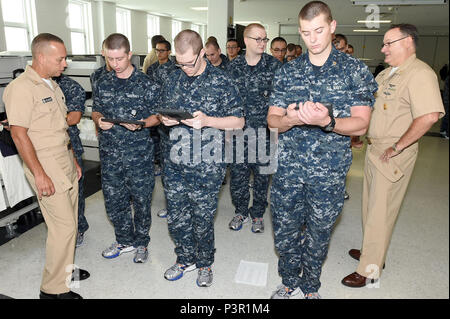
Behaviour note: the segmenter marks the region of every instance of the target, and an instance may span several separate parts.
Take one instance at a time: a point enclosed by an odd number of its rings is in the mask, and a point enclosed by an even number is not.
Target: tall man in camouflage
[[[319,298],[320,278],[322,264],[326,257],[332,228],[343,207],[346,174],[351,164],[352,154],[349,145],[349,135],[364,134],[368,126],[374,99],[373,95],[377,87],[372,75],[364,64],[350,56],[335,49],[332,44],[332,34],[336,27],[336,21],[332,20],[331,11],[325,3],[314,0],[303,7],[299,14],[300,32],[309,52],[286,64],[276,73],[274,81],[274,91],[271,96],[268,123],[269,127],[279,129],[278,170],[273,176],[271,192],[271,205],[275,243],[279,256],[278,272],[282,279],[282,283],[273,294],[271,298],[283,299],[303,297],[310,299]],[[302,244],[300,233],[302,225],[306,224],[305,239]],[[333,111],[331,114],[323,103],[332,103]]]
[[[79,136],[80,132],[77,126],[84,112],[85,108],[86,93],[79,83],[65,75],[61,74],[62,75],[53,79],[59,84],[59,85],[64,94],[66,101],[66,105],[68,110],[67,119],[66,119],[69,126],[68,132],[75,157],[82,170],[82,175],[78,182],[79,197],[78,198],[78,230],[76,247],[80,246],[83,242],[84,234],[88,229],[89,225],[85,216],[84,176],[84,169],[82,157],[84,152],[80,137]]]
[[[159,124],[159,120],[154,114],[153,109],[156,105],[160,87],[132,65],[130,60],[132,55],[128,39],[123,35],[118,33],[109,35],[105,42],[105,56],[113,71],[103,75],[97,84],[94,98],[92,118],[99,128],[99,149],[100,153],[102,186],[107,214],[114,226],[116,242],[102,252],[104,258],[114,258],[125,252],[134,251],[137,246],[134,262],[139,263],[145,262],[148,257],[149,231],[151,223],[151,199],[154,186],[153,157],[153,144],[147,128]],[[134,124],[121,123],[116,125],[102,120],[105,118],[140,120],[145,122],[144,127]],[[132,215],[131,205],[135,208]]]
[[[213,280],[212,265],[214,261],[215,246],[214,239],[214,216],[217,209],[219,191],[225,174],[226,164],[222,159],[222,152],[224,144],[223,129],[241,129],[244,124],[243,111],[238,90],[224,71],[211,65],[204,57],[205,52],[200,34],[190,30],[184,30],[175,37],[175,49],[178,69],[172,73],[161,92],[161,107],[184,110],[190,112],[194,118],[180,121],[162,115],[162,123],[170,128],[170,158],[164,162],[165,189],[167,201],[169,231],[175,243],[176,263],[165,272],[165,279],[173,281],[181,278],[185,272],[199,268],[197,280],[197,285],[201,287],[211,286]],[[212,143],[217,147],[209,149]],[[213,158],[208,158],[213,150]]]
[[[246,121],[246,129],[258,132],[258,128],[267,128],[266,118],[269,105],[269,97],[272,90],[272,81],[276,70],[282,65],[275,57],[264,53],[268,39],[264,27],[255,23],[247,26],[244,31],[244,39],[247,49],[245,55],[240,55],[230,63],[228,70],[238,87],[244,102]],[[243,163],[238,161],[230,165],[230,187],[232,202],[236,209],[235,214],[228,227],[233,230],[241,230],[243,223],[247,222],[250,214],[252,221],[252,231],[256,233],[264,231],[263,215],[267,206],[267,194],[270,175],[259,172],[263,165],[259,160],[262,154],[258,154],[255,164],[250,161],[249,144],[255,142],[250,136],[245,142],[244,147],[245,157]],[[249,209],[250,194],[249,184],[251,172],[254,176],[253,197],[253,206]],[[256,134],[256,142],[267,143],[269,135],[267,129],[265,137]]]

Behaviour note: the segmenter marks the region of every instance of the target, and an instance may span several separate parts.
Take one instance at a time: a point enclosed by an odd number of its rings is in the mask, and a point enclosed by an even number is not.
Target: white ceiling
[[[298,13],[302,7],[309,0],[234,0],[234,21],[260,21],[264,24],[269,25],[278,23],[282,25],[296,25]],[[390,20],[394,23],[411,23],[416,25],[421,33],[432,34],[443,34],[448,35],[449,23],[449,9],[447,4],[441,5],[395,6],[380,6],[381,18]],[[197,23],[207,24],[207,11],[195,11],[190,7],[207,7],[209,0],[112,0],[119,6],[126,8],[154,13],[169,14],[172,18]],[[364,20],[370,14],[365,12],[365,6],[354,6],[350,0],[325,0],[332,10],[333,16],[342,30],[347,30],[351,32],[354,27],[364,28],[364,24],[358,24],[356,20]],[[226,0],[213,0],[217,2]]]

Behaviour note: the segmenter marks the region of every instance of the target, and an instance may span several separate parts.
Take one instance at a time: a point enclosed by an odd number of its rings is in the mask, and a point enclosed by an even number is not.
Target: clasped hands
[[[302,103],[293,103],[288,106],[286,115],[291,125],[304,125],[302,124],[313,125],[323,127],[329,124],[330,120],[328,110],[324,105],[316,101],[316,103],[309,101]],[[296,108],[298,104],[298,109]]]

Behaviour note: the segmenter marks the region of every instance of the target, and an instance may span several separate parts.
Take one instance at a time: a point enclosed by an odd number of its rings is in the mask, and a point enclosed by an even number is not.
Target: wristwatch
[[[395,152],[399,152],[399,150],[397,148],[397,143],[398,142],[394,143],[391,147]]]
[[[329,114],[331,120],[329,124],[323,127],[320,128],[323,130],[323,131],[328,133],[333,131],[336,123],[333,114]]]

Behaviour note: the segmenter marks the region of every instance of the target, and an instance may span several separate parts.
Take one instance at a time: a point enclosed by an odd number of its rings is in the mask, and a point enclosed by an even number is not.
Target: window
[[[175,48],[174,43],[174,39],[179,32],[181,32],[182,27],[182,23],[180,21],[172,20],[172,48]]]
[[[148,51],[149,53],[152,49],[151,38],[155,35],[159,35],[160,33],[160,21],[158,16],[156,16],[148,14],[147,17],[147,27],[148,47]]]
[[[200,34],[200,26],[196,24],[191,24],[191,30],[195,31]]]
[[[30,51],[30,44],[32,39],[37,33],[36,21],[35,16],[34,0],[1,0],[1,4],[3,16],[5,34],[6,46],[7,51]]]
[[[130,11],[125,9],[120,8],[116,8],[116,27],[117,33],[121,33],[127,37],[130,43],[130,47],[132,46],[131,35],[131,26]]]
[[[72,54],[93,54],[93,43],[91,17],[91,10],[90,3],[84,1],[72,0],[69,3],[69,25],[71,36]]]

